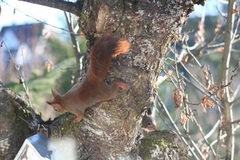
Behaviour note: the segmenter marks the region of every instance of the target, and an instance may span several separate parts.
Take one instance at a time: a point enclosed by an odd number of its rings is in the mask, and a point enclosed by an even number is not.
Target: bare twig
[[[224,119],[224,123],[228,123],[232,122],[233,119],[232,106],[230,103],[230,93],[229,86],[226,85],[229,84],[230,70],[229,72],[230,67],[231,51],[233,39],[234,39],[233,34],[234,15],[233,13],[235,0],[229,0],[228,3],[228,10],[226,26],[225,37],[224,53],[222,58],[221,69],[221,82],[223,86],[227,86],[223,89],[225,90],[225,94],[221,100],[224,107],[223,110]],[[225,159],[232,160],[234,159],[234,150],[235,146],[234,141],[234,132],[233,125],[230,125],[226,130],[227,135],[226,140],[226,154]]]
[[[18,74],[20,83],[22,85],[27,98],[28,104],[27,108],[26,109],[30,112],[33,119],[34,120],[30,123],[27,124],[31,124],[28,126],[33,129],[33,128],[37,126],[38,122],[37,117],[36,119],[36,114],[34,110],[33,106],[30,99],[28,87],[26,85],[24,80],[22,76],[22,71],[20,66],[18,66],[13,57],[12,54],[9,49],[7,45],[3,40],[1,43],[4,44],[7,50],[10,57],[10,58],[14,64],[14,66]]]
[[[196,124],[200,133],[202,136],[202,137],[207,145],[209,146],[214,156],[216,156],[216,153],[213,148],[209,143],[205,135],[201,126],[198,122],[194,114],[193,113],[191,113],[193,120]],[[192,110],[190,111],[192,112]]]
[[[240,97],[238,97],[234,99],[231,103],[232,104],[233,104],[240,100]]]
[[[220,120],[218,120],[213,127],[204,137],[206,139],[207,139],[211,136],[212,136],[215,131],[216,131],[220,124]],[[201,141],[204,139],[202,138],[200,139],[198,140]]]
[[[230,102],[231,100],[231,104],[233,104],[240,99],[240,97],[236,98],[240,90],[240,85],[239,83],[235,90],[232,96]]]
[[[194,53],[195,53],[193,58],[193,56],[190,56],[188,59],[188,61],[191,61],[194,57],[198,57],[202,54],[204,49],[208,49],[206,48],[217,40],[217,38],[218,38],[223,34],[224,30],[222,29],[220,29],[214,36],[213,38],[212,38],[208,41],[202,46],[201,47],[196,49]]]
[[[176,132],[176,133],[184,143],[188,146],[190,151],[193,155],[195,159],[199,160],[200,159],[205,159],[203,155],[195,143],[191,138],[189,135],[187,135],[189,140],[190,140],[190,141],[194,148],[197,152],[200,157],[199,158],[191,147],[189,143],[188,145],[188,142],[184,137],[178,128],[178,127],[172,118],[166,107],[159,96],[160,95],[158,95],[156,100],[158,105],[156,105],[156,109],[158,109],[158,107],[161,107],[174,128],[174,129]]]
[[[233,104],[240,99],[240,97],[237,98],[240,88],[239,84],[232,95],[230,91],[230,86],[233,80],[230,70],[230,61],[231,57],[232,45],[240,40],[240,36],[237,34],[239,29],[240,21],[239,16],[239,12],[238,8],[234,8],[234,0],[230,1],[225,1],[229,6],[233,6],[228,8],[228,14],[222,14],[227,21],[225,28],[221,27],[217,28],[215,36],[206,43],[202,44],[199,40],[192,46],[190,47],[185,39],[183,38],[180,44],[188,53],[188,58],[196,60],[197,65],[201,68],[204,66],[199,63],[198,59],[202,54],[206,55],[212,53],[221,52],[223,56],[221,70],[221,83],[214,81],[213,76],[210,82],[215,83],[221,86],[218,93],[212,92],[206,85],[202,84],[200,79],[194,74],[196,73],[190,71],[186,66],[187,61],[183,61],[181,58],[182,54],[177,51],[173,44],[169,49],[174,54],[175,60],[171,59],[172,63],[167,66],[176,72],[169,77],[175,87],[178,87],[178,82],[183,79],[186,83],[191,85],[203,94],[207,96],[212,102],[216,104],[219,114],[218,121],[214,124],[212,129],[206,135],[202,129],[203,125],[199,123],[193,115],[192,120],[194,121],[198,128],[202,137],[198,142],[206,141],[206,143],[212,151],[213,155],[220,159],[220,157],[225,156],[224,158],[230,160],[234,159],[234,151],[235,145],[234,138],[234,133],[240,125],[240,120],[233,121],[233,117],[232,108]],[[184,131],[179,135],[183,134],[185,139],[189,146],[193,147],[191,152],[195,152],[195,156],[201,157],[195,149],[199,149],[200,146],[194,147],[194,142],[192,143],[193,140],[188,132],[187,121],[190,119],[186,119],[183,127]],[[190,104],[187,99],[184,99],[185,108],[183,110],[186,115],[191,114],[191,106],[187,107]],[[220,139],[226,138],[224,141],[226,145],[226,151],[224,156],[220,151]],[[179,73],[178,68],[180,65],[184,68],[186,73],[191,77],[191,81],[186,77],[184,75]],[[216,139],[212,144],[208,138],[215,133],[218,132],[217,141]],[[171,122],[173,126],[177,133],[182,129],[177,128],[178,126]],[[183,90],[181,91],[185,98],[187,98],[187,93]],[[217,148],[213,148],[213,144],[218,142]],[[234,14],[238,15],[238,19],[234,18]],[[222,35],[225,35],[224,42],[222,41],[223,37]],[[234,128],[234,125],[238,125],[238,126]],[[170,119],[169,116],[167,115],[168,119]],[[166,109],[163,109],[165,113]],[[184,133],[185,130],[186,136]],[[196,103],[192,104],[195,105]]]
[[[234,125],[235,124],[240,125],[240,119],[233,121],[223,126],[222,127],[222,128],[226,128],[230,125]]]
[[[211,142],[213,143],[209,144],[212,146],[217,143],[219,143],[219,141],[227,136],[227,134],[225,133],[223,134],[219,137],[219,140],[217,139]],[[239,125],[235,127],[234,130],[235,131],[240,128],[240,125]],[[232,125],[232,124],[231,123],[231,125]]]
[[[81,11],[83,6],[84,0],[80,0],[76,2],[70,2],[62,0],[19,0],[22,1],[32,3],[54,8],[58,9],[72,13],[76,15],[80,15]]]
[[[67,32],[71,34],[75,34],[74,35],[76,34],[73,32],[69,32],[71,31],[67,30],[64,28],[59,27],[46,22],[40,20],[32,16],[17,8],[16,8],[10,4],[3,0],[1,0],[1,1],[10,7],[14,9],[14,10],[19,12],[27,17],[28,17],[40,23],[44,23],[43,24],[54,28],[62,31]]]
[[[173,53],[181,65],[186,71],[189,75],[189,76],[193,78],[193,80],[203,88],[205,88],[203,84],[199,82],[199,81],[187,68],[182,61],[178,59],[176,55],[177,53],[171,48],[170,48]]]
[[[80,48],[75,36],[76,35],[70,34],[71,39],[73,48],[75,55],[76,61],[77,71],[77,75],[79,79],[80,76],[80,59],[81,57],[80,52]],[[68,28],[70,32],[74,32],[73,29],[71,21],[71,18],[68,18],[67,14],[68,13],[64,12],[65,17],[67,22]]]
[[[188,52],[198,65],[199,67],[203,67],[202,66],[198,60],[197,60],[196,56],[193,55],[189,48],[190,47],[186,47],[186,48]]]

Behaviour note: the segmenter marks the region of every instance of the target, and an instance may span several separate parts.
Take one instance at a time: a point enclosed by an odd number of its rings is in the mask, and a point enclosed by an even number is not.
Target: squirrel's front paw
[[[81,121],[82,119],[83,118],[79,119],[81,118],[76,118],[73,122],[73,123],[77,123]]]
[[[75,116],[77,116],[75,120],[74,119],[73,123],[77,123],[81,121],[83,119],[83,115],[81,111],[78,115]]]
[[[128,90],[130,88],[128,84],[127,83],[124,83],[119,87],[123,90]]]
[[[121,81],[115,81],[114,84],[116,88],[124,90],[128,90],[129,89],[129,85],[128,84]]]

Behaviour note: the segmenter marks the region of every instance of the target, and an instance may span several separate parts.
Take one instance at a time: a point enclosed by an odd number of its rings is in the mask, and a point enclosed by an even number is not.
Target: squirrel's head
[[[152,113],[151,109],[149,108],[148,108],[143,117],[142,122],[142,128],[144,133],[146,134],[151,132],[156,131],[156,127],[157,125]]]
[[[60,96],[57,92],[52,89],[53,100],[51,101],[47,101],[48,104],[52,106],[55,111],[60,113],[64,112],[64,107],[61,105],[60,100]]]

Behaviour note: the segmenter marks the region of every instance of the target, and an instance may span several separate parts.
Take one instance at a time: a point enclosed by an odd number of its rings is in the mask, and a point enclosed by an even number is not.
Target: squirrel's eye
[[[53,109],[57,112],[58,112],[58,109],[56,108]]]

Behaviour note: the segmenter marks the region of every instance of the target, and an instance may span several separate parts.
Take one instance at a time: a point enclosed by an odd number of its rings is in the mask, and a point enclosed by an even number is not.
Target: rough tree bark
[[[162,64],[162,60],[171,41],[175,38],[180,27],[182,27],[192,9],[194,4],[204,3],[204,0],[87,0],[83,2],[83,7],[78,9],[81,11],[79,22],[81,28],[89,41],[89,47],[93,44],[95,39],[106,33],[112,33],[127,38],[131,44],[131,49],[129,53],[114,60],[108,76],[106,80],[110,82],[115,79],[120,79],[126,82],[130,85],[130,90],[121,92],[116,99],[100,103],[88,109],[82,122],[75,124],[72,123],[73,115],[64,115],[57,121],[53,123],[52,132],[53,137],[69,136],[76,140],[79,159],[109,159],[136,159],[139,155],[142,116],[145,109],[153,105],[155,85],[156,79],[160,71]],[[175,159],[181,154],[180,152]]]
[[[0,81],[0,136],[0,159],[3,160],[10,160],[14,159],[15,156],[22,144],[24,140],[30,136],[34,133],[24,121],[20,120],[20,117],[27,120],[31,121],[32,120],[29,114],[25,112],[24,111],[23,107],[24,109],[27,105],[19,96],[7,89],[3,87],[2,86]]]

